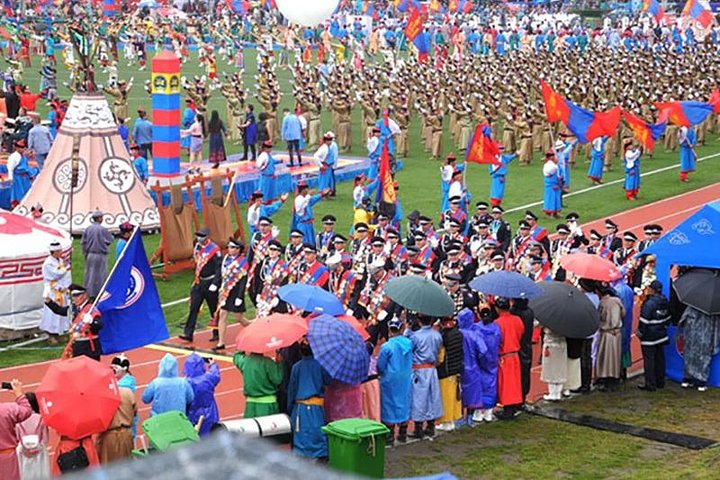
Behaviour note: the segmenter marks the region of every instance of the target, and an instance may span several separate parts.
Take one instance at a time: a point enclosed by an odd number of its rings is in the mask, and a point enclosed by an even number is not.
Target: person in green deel
[[[235,352],[233,359],[234,364],[240,371],[243,377],[243,393],[246,399],[244,418],[253,418],[280,413],[277,399],[277,390],[283,380],[283,371],[281,362],[269,358],[261,354],[253,353],[246,355],[242,352]]]

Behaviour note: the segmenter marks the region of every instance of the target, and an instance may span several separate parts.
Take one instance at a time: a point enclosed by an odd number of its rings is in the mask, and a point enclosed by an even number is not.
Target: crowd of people
[[[629,16],[590,30],[578,17],[541,8],[510,13],[498,7],[477,7],[465,12],[432,12],[423,29],[431,54],[428,62],[416,58],[416,47],[404,35],[409,12],[382,1],[369,25],[349,2],[322,27],[304,29],[285,25],[278,12],[256,8],[246,16],[235,15],[224,1],[209,9],[200,2],[184,2],[189,18],[161,20],[147,9],[95,23],[91,4],[71,1],[45,13],[48,25],[18,21],[3,51],[13,68],[6,74],[0,112],[5,115],[3,139],[14,203],[21,199],[46,158],[67,107],[57,84],[55,46],[62,43],[64,62],[71,71],[70,91],[101,90],[113,98],[114,114],[140,180],[147,181],[152,142],[152,120],[141,106],[133,126],[126,125],[132,80],[119,79],[120,63],[141,70],[146,67],[148,45],[169,48],[185,63],[195,52],[207,76],[182,81],[187,105],[181,116],[182,145],[189,153],[190,173],[200,171],[205,143],[214,168],[227,159],[225,140],[243,144],[243,160],[253,160],[261,176],[246,212],[250,238],[229,238],[225,254],[205,228],[195,232],[194,269],[188,317],[179,339],[192,344],[203,304],[209,308],[213,352],[225,353],[229,319],[246,326],[250,301],[258,318],[285,312],[308,316],[280,299],[277,290],[291,282],[315,286],[333,293],[367,332],[371,365],[364,383],[352,385],[334,380],[315,358],[307,339],[268,355],[236,351],[232,361],[243,377],[244,419],[285,412],[291,419],[294,452],[304,457],[325,460],[329,454],[322,425],[343,418],[371,418],[390,427],[389,443],[434,437],[435,431],[517,417],[529,399],[537,344],[547,402],[617,388],[633,362],[630,338],[636,332],[643,350],[645,391],[661,390],[665,382],[664,348],[669,323],[680,321],[685,327],[689,355],[683,387],[705,391],[720,321],[691,307],[676,315],[654,272],[655,257],[642,253],[663,235],[662,225],[645,225],[643,240],[607,218],[604,231],[582,229],[578,212],[567,213],[549,232],[538,214],[529,209],[515,229],[504,218],[503,200],[510,161],[531,165],[538,150],[543,156],[544,214],[561,219],[562,193],[572,190],[571,173],[580,155],[590,160],[587,177],[597,184],[617,162],[626,171],[626,198],[638,198],[641,156],[652,155],[629,123],[582,147],[570,130],[555,131],[546,118],[540,83],[543,79],[567,99],[594,111],[617,105],[653,124],[660,118],[655,101],[712,100],[720,77],[718,28],[700,29],[686,21],[667,26],[654,23],[648,15]],[[102,359],[98,336],[104,325],[91,300],[101,293],[113,237],[102,224],[102,212],[96,212],[81,241],[85,264],[84,285],[74,284],[59,242],[51,245],[43,267],[45,308],[41,325],[53,344],[68,330],[73,335],[67,355]],[[399,190],[398,183],[379,178],[386,147],[392,164],[408,154],[411,119],[418,117],[423,149],[437,161],[448,143],[461,153],[468,147],[474,124],[486,124],[492,137],[503,141],[497,164],[489,167],[492,191],[473,204],[463,174],[465,166],[453,153],[441,160],[439,213],[414,210],[405,216],[400,202],[374,202],[378,188]],[[469,287],[473,278],[497,271],[515,271],[537,282],[556,280],[573,284],[593,302],[599,313],[599,330],[587,338],[568,338],[538,323],[526,299],[488,296]],[[181,377],[177,359],[169,353],[161,360],[158,375],[139,396],[154,416],[168,411],[183,411],[203,436],[220,427],[214,392],[222,377],[217,363],[194,353],[185,358]],[[16,402],[0,404],[0,467],[14,478],[37,478],[50,468],[44,443],[48,437],[33,396],[12,381]],[[118,355],[111,362],[121,388],[121,403],[108,431],[81,441],[61,438],[57,457],[82,446],[89,466],[130,456],[137,431],[137,394],[128,359]],[[369,162],[368,172],[354,178],[352,232],[336,232],[337,217],[326,214],[315,232],[313,206],[336,192],[338,153],[352,150],[352,114],[359,106]],[[394,278],[408,275],[422,276],[441,284],[454,303],[454,315],[440,319],[408,311],[385,295],[384,287]],[[318,193],[299,181],[292,205],[292,223],[284,238],[272,218],[290,196],[277,192],[274,149],[281,143],[289,153],[289,166],[302,165],[305,150],[319,169]],[[680,181],[697,168],[695,148],[720,130],[717,111],[693,127],[668,125],[661,140],[666,151],[680,150]],[[623,275],[611,283],[575,277],[561,266],[562,258],[581,251],[612,261]],[[255,42],[258,59],[255,92],[258,115],[243,81],[244,41]],[[22,68],[30,68],[33,50],[42,52],[42,85],[36,95],[22,81]],[[291,70],[294,109],[278,110],[283,94],[276,68]],[[97,45],[97,63],[109,77],[105,86],[97,84],[86,43]],[[218,90],[226,101],[226,116],[207,109],[209,98]],[[116,247],[116,259],[136,227],[124,223]],[[219,58],[236,67],[236,74],[218,78]],[[35,111],[41,97],[53,106],[44,122]],[[332,125],[323,135],[322,109],[332,111]],[[641,307],[637,330],[633,315],[636,303]],[[61,28],[59,18],[74,19]],[[277,59],[272,44],[281,45]]]

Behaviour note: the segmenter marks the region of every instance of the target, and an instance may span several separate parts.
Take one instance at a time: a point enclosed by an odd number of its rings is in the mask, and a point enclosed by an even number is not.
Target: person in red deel
[[[498,388],[498,402],[504,407],[498,418],[505,419],[511,419],[519,414],[523,398],[521,379],[521,366],[519,354],[521,341],[524,333],[524,324],[520,317],[510,314],[510,299],[501,297],[495,299],[494,304],[499,316],[495,322],[501,330],[501,341],[499,349]]]
[[[37,102],[42,96],[42,94],[33,94],[28,86],[25,86],[20,94],[19,93],[21,107],[23,107],[29,112],[35,112],[37,108]]]

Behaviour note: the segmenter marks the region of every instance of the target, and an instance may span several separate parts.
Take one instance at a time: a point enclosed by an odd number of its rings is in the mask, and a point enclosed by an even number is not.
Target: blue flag
[[[167,339],[169,336],[157,289],[143,245],[139,229],[132,235],[115,266],[96,307],[102,314],[103,327],[100,332],[100,341],[104,355],[130,350]]]

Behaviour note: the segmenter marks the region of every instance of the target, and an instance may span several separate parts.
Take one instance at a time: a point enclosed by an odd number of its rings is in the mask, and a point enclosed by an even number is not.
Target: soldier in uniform
[[[551,272],[552,268],[552,264],[539,256],[531,255],[529,258],[529,268],[528,277],[535,282],[548,281],[554,280]]]
[[[307,244],[303,245],[304,259],[298,270],[297,283],[320,287],[328,291],[329,285],[330,273],[328,269],[324,264],[317,260],[317,251],[314,246]]]
[[[270,242],[277,236],[277,232],[272,225],[272,220],[268,217],[260,217],[258,224],[258,231],[251,236],[250,249],[248,256],[248,261],[250,268],[248,275],[250,282],[248,290],[251,300],[255,304],[258,292],[259,294],[262,287],[258,282],[257,267],[267,255]]]
[[[590,232],[589,243],[586,250],[588,254],[595,254],[600,256],[603,258],[610,259],[614,253],[603,244],[603,237],[600,233],[593,229]]]
[[[452,273],[460,275],[462,284],[466,284],[469,279],[470,270],[464,262],[462,257],[463,251],[463,244],[458,242],[453,242],[447,247],[446,254],[446,258],[439,263],[435,280],[439,283],[443,283],[447,275]]]
[[[472,218],[471,223],[474,227],[483,220],[488,226],[492,223],[493,219],[492,215],[488,211],[489,207],[488,203],[484,201],[476,202],[476,214]]]
[[[360,284],[355,274],[350,270],[351,264],[346,256],[345,258],[337,251],[326,260],[327,267],[330,271],[329,290],[341,301],[348,315],[357,316],[357,304],[361,291]]]
[[[622,242],[621,238],[617,235],[619,227],[615,222],[610,219],[605,219],[605,226],[607,233],[603,239],[603,245],[608,249],[613,252],[614,252],[622,247]]]
[[[319,250],[318,255],[321,261],[325,261],[330,256],[334,253],[334,247],[333,240],[336,235],[334,229],[336,222],[336,217],[332,215],[326,215],[322,218],[323,230],[317,234],[315,244]]]
[[[364,309],[364,317],[368,323],[367,329],[372,343],[376,345],[380,338],[387,339],[387,320],[393,316],[395,305],[384,294],[384,286],[394,277],[385,269],[386,263],[382,258],[376,258],[372,263],[368,264],[368,279],[361,293],[357,304]]]
[[[458,243],[462,244],[466,243],[467,239],[461,232],[462,224],[458,220],[453,218],[449,220],[447,225],[448,231],[441,236],[440,241],[440,247],[443,252],[447,252],[448,248],[453,244]]]
[[[511,258],[513,259],[512,264],[513,269],[522,273],[524,273],[520,269],[523,265],[523,260],[529,246],[532,241],[532,237],[530,235],[530,224],[524,220],[519,221],[519,227],[517,235],[513,239],[510,254]]]
[[[303,261],[304,257],[303,243],[304,235],[300,230],[295,229],[290,232],[289,239],[289,243],[286,245],[284,253],[284,259],[288,266],[288,272],[289,282],[296,284],[299,272],[299,268]]]
[[[394,275],[401,276],[406,274],[408,267],[408,251],[404,245],[400,242],[400,236],[398,231],[392,228],[387,231],[387,241],[386,248],[388,252],[388,259],[392,262]]]
[[[367,265],[367,257],[370,250],[370,239],[368,235],[369,231],[369,227],[364,223],[357,223],[354,227],[356,237],[351,244],[351,253],[353,261],[353,270],[361,284],[364,284]]]
[[[268,247],[268,254],[257,267],[256,274],[258,283],[261,287],[257,296],[256,302],[257,308],[257,316],[262,317],[266,316],[274,312],[283,313],[287,313],[288,309],[286,304],[279,299],[277,292],[280,287],[288,283],[288,270],[287,263],[280,257],[283,249],[279,241],[275,240],[270,240]]]
[[[221,281],[221,273],[222,259],[220,247],[210,240],[210,232],[206,227],[194,233],[197,241],[194,248],[193,255],[195,263],[195,274],[190,294],[190,304],[188,318],[184,327],[184,333],[178,336],[182,340],[192,343],[198,316],[202,303],[206,302],[211,316],[217,311],[218,299],[218,292]],[[215,327],[211,341],[218,341],[218,331]]]
[[[462,277],[458,274],[454,273],[450,273],[445,276],[443,286],[448,293],[454,304],[454,308],[453,317],[457,317],[458,313],[465,308],[475,311],[479,303],[479,299],[477,294],[466,286],[461,285]]]
[[[507,252],[510,246],[511,240],[511,230],[509,225],[503,218],[504,209],[500,206],[496,206],[492,208],[492,220],[489,225],[490,233],[497,243],[500,250],[504,252]]]
[[[243,315],[246,310],[245,301],[245,293],[249,269],[249,264],[244,254],[244,246],[242,242],[233,238],[229,238],[227,254],[223,257],[221,267],[221,280],[218,298],[218,344],[213,347],[213,351],[225,350],[225,336],[227,328],[227,318],[229,313],[233,314],[237,322],[244,326],[250,325]]]
[[[65,316],[70,315],[73,319],[69,329],[70,335],[70,342],[63,353],[62,358],[76,357],[84,355],[100,362],[102,352],[99,337],[99,333],[103,326],[99,312],[93,308],[86,289],[80,285],[70,284],[69,289],[72,305],[61,306],[51,299],[45,299],[45,303],[52,312],[58,315]]]
[[[619,266],[629,265],[631,268],[633,265],[634,257],[638,252],[636,247],[637,237],[633,232],[624,232],[622,239],[622,247],[616,250],[613,255],[613,260],[616,265]],[[628,270],[628,278],[632,278],[632,273]]]

